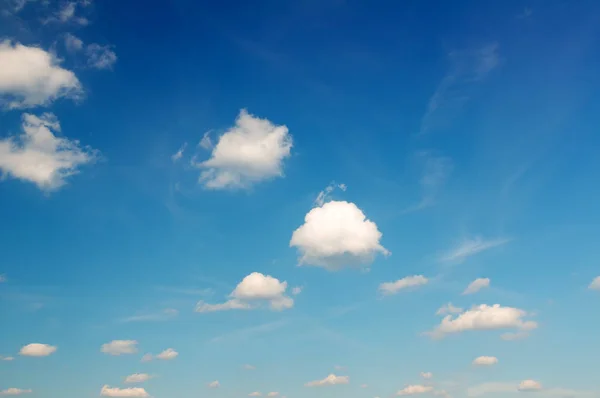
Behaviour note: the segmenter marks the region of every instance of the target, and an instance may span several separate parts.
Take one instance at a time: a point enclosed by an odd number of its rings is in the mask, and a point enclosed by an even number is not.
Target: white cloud
[[[439,325],[433,331],[428,334],[435,338],[441,338],[448,334],[457,333],[474,330],[490,330],[514,328],[522,330],[529,330],[537,328],[537,322],[522,319],[530,314],[525,311],[517,308],[507,307],[503,307],[498,304],[490,305],[482,304],[462,313],[455,318],[450,315],[445,316]]]
[[[303,289],[303,287],[300,286],[292,288],[291,293],[293,295],[297,295],[301,293]]]
[[[314,203],[318,207],[322,206],[329,198],[332,192],[337,188],[341,189],[342,191],[346,191],[347,187],[345,184],[336,184],[335,182],[331,182],[325,189],[319,193]]]
[[[135,388],[112,388],[107,385],[102,387],[100,395],[108,397],[150,397],[150,396],[145,389],[137,387]]]
[[[77,1],[70,1],[62,4],[62,7],[56,12],[54,16],[47,18],[43,23],[73,23],[84,26],[89,24],[88,18],[76,16],[76,11]]]
[[[230,299],[224,303],[216,304],[209,304],[202,301],[198,302],[196,309],[197,312],[210,312],[240,309],[255,309],[262,303],[268,303],[272,310],[279,311],[293,307],[294,300],[288,296],[285,295],[288,284],[268,275],[264,275],[257,272],[253,272],[244,278],[236,287],[233,292],[229,295]]]
[[[181,159],[185,150],[187,146],[187,143],[184,143],[176,153],[171,156],[171,158],[173,162],[176,162]]]
[[[75,52],[79,51],[83,49],[83,42],[81,39],[70,33],[66,33],[64,38],[66,50],[70,52]]]
[[[152,377],[151,375],[143,373],[137,373],[127,376],[125,379],[125,383],[142,383],[147,381],[151,379]]]
[[[94,162],[97,157],[97,152],[87,147],[82,148],[77,140],[69,140],[65,138],[56,137],[54,132],[60,131],[60,124],[53,114],[45,113],[39,117],[25,112],[22,117],[22,125],[23,133],[17,138],[11,137],[0,140],[0,170],[4,174],[14,178],[34,183],[41,189],[47,191],[56,190],[65,184],[67,178],[78,173],[80,166]]]
[[[116,53],[112,50],[112,46],[106,45],[102,46],[94,43],[87,46],[86,51],[87,58],[87,63],[89,67],[97,69],[112,69],[117,60]]]
[[[490,279],[488,278],[478,278],[471,282],[462,294],[465,295],[473,294],[484,288],[486,288],[490,286]]]
[[[220,386],[220,384],[218,380],[217,380],[210,382],[208,385],[208,387],[213,389],[215,388],[219,388]]]
[[[14,357],[10,356],[0,356],[0,361],[13,361],[14,359]]]
[[[489,366],[494,365],[498,363],[498,359],[496,357],[490,356],[481,356],[476,358],[475,358],[472,363],[473,365],[480,366]]]
[[[9,388],[8,389],[0,391],[0,396],[11,396],[32,393],[32,391],[33,390],[29,389]]]
[[[449,157],[437,156],[429,151],[421,151],[417,153],[417,158],[422,166],[422,174],[419,183],[421,187],[422,195],[421,200],[415,205],[411,206],[403,211],[405,213],[421,210],[431,206],[435,205],[438,196],[440,191],[446,182],[453,169],[453,162]]]
[[[474,255],[482,252],[508,243],[510,239],[503,238],[491,239],[487,240],[480,237],[476,237],[471,239],[466,239],[460,243],[457,247],[448,252],[445,256],[442,257],[442,261],[451,262],[461,262]]]
[[[528,392],[533,391],[537,391],[542,389],[542,385],[538,381],[527,379],[529,380],[524,380],[519,384],[518,389],[519,391]]]
[[[594,279],[593,280],[589,286],[589,289],[596,290],[600,290],[600,276],[599,276]]]
[[[57,348],[58,347],[46,344],[33,343],[25,346],[21,348],[19,354],[23,356],[39,357],[43,357],[51,355],[57,351]]]
[[[198,145],[200,147],[206,150],[212,149],[213,148],[213,144],[211,139],[210,136],[211,131],[206,131],[208,132],[205,132],[201,140]]]
[[[253,392],[247,395],[253,397],[259,397],[263,395],[259,392]]]
[[[156,359],[163,360],[172,360],[176,358],[179,354],[178,352],[171,348],[168,348],[156,356]]]
[[[433,376],[434,375],[430,372],[421,372],[421,374],[420,374],[422,378],[427,379],[431,379]]]
[[[153,360],[153,355],[149,353],[146,354],[141,357],[141,362],[149,362]]]
[[[12,109],[49,105],[53,101],[61,97],[76,99],[82,94],[81,84],[73,72],[60,67],[60,62],[54,55],[37,47],[23,45],[5,40],[0,42],[0,87],[0,105]]]
[[[323,267],[329,270],[337,270],[346,266],[365,265],[370,264],[378,253],[385,255],[392,254],[379,243],[382,235],[373,221],[368,220],[363,212],[355,204],[344,201],[330,201],[319,207],[314,208],[306,214],[304,224],[294,231],[290,243],[290,247],[296,247],[300,254],[300,265],[310,265]]]
[[[101,352],[111,355],[116,356],[127,354],[132,354],[137,353],[137,346],[138,342],[134,340],[114,340],[101,346]]]
[[[256,183],[273,178],[283,176],[283,161],[290,156],[292,145],[292,138],[285,125],[275,125],[267,119],[261,119],[250,114],[242,108],[233,126],[220,136],[208,160],[197,164],[197,166],[205,170],[201,172],[200,181],[206,188],[215,189],[247,188]]]
[[[452,314],[461,313],[464,311],[463,308],[457,307],[453,305],[453,304],[449,302],[441,307],[437,310],[436,315],[441,315]]]
[[[421,275],[414,275],[405,277],[394,282],[387,282],[380,284],[379,289],[380,292],[385,295],[392,295],[403,289],[420,286],[424,285],[428,283],[428,279]]]
[[[325,378],[321,380],[312,381],[305,384],[306,387],[314,387],[331,385],[344,384],[348,384],[349,382],[349,377],[347,376],[337,376],[334,374],[330,374]]]
[[[433,391],[433,387],[431,386],[419,385],[408,385],[403,389],[398,391],[396,394],[398,396],[412,395],[429,393]]]
[[[269,392],[267,395],[267,397],[275,397],[279,396],[279,392]]]

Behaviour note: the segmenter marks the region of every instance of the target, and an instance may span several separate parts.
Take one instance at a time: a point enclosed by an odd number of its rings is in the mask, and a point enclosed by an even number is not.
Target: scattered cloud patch
[[[590,285],[589,284],[589,289],[594,290],[600,290],[600,276],[599,276],[595,278],[594,278]]]
[[[461,313],[464,311],[463,308],[457,307],[453,305],[453,304],[449,302],[449,303],[445,304],[437,310],[436,315],[440,315],[453,314]]]
[[[76,10],[78,2],[74,1],[70,1],[68,2],[64,2],[59,10],[52,16],[48,18],[44,21],[45,24],[50,23],[58,23],[62,24],[71,23],[83,26],[89,25],[89,21],[87,18],[78,16],[76,14]]]
[[[156,356],[156,359],[161,360],[172,360],[176,358],[179,354],[178,352],[171,348],[168,348]]]
[[[224,303],[216,304],[209,304],[203,301],[198,302],[196,308],[196,312],[211,312],[240,309],[248,310],[258,308],[262,303],[267,303],[271,310],[280,311],[293,307],[294,301],[291,297],[285,295],[288,285],[286,281],[282,282],[271,276],[262,274],[257,272],[253,272],[244,278],[236,287],[233,292],[229,295],[230,299]]]
[[[316,387],[333,385],[344,384],[349,384],[349,376],[337,376],[334,374],[330,374],[325,378],[321,380],[312,381],[305,384],[306,387]]]
[[[430,372],[421,372],[420,376],[424,379],[431,379],[433,376],[434,375]]]
[[[39,189],[47,191],[55,190],[65,185],[68,178],[78,173],[81,166],[94,162],[98,156],[97,151],[87,147],[81,147],[78,141],[65,138],[57,137],[55,133],[61,131],[58,119],[53,114],[45,113],[40,116],[25,113],[22,117],[22,126],[23,134],[17,137],[10,137],[0,140],[0,171],[6,176],[36,184]]]
[[[467,288],[463,291],[462,295],[468,295],[473,294],[479,291],[484,288],[486,288],[490,286],[490,279],[488,278],[478,278],[469,284]]]
[[[243,364],[243,369],[248,370],[254,370],[257,368],[254,366],[249,364],[245,364],[244,366]]]
[[[149,353],[146,354],[141,357],[141,362],[149,362],[153,360],[153,355]]]
[[[209,150],[213,148],[213,144],[212,140],[210,136],[211,131],[206,131],[208,132],[205,132],[202,138],[198,144],[198,146],[206,150]]]
[[[427,333],[434,338],[442,338],[446,335],[468,331],[480,330],[517,329],[524,331],[531,330],[537,328],[537,322],[523,319],[529,315],[526,311],[517,308],[509,307],[503,307],[498,304],[490,305],[482,304],[464,312],[454,318],[450,315],[445,316],[441,322],[432,332]]]
[[[32,343],[22,347],[19,353],[22,356],[39,357],[43,357],[51,355],[57,351],[57,347],[52,345],[36,343]]]
[[[293,295],[297,295],[301,293],[303,289],[303,287],[300,286],[292,288],[291,293]]]
[[[4,274],[0,274],[0,283],[5,283],[7,280],[6,276]]]
[[[321,206],[314,208],[307,213],[304,220],[304,224],[294,231],[290,243],[290,247],[296,247],[300,254],[299,264],[318,266],[333,271],[352,266],[369,265],[377,254],[390,255],[391,253],[380,244],[382,234],[374,222],[366,218],[365,214],[353,203],[342,201],[329,201]]]
[[[518,392],[517,385],[516,383],[504,382],[486,382],[467,388],[467,396],[473,398],[496,393],[513,393]]]
[[[13,361],[14,359],[14,357],[10,356],[1,356],[0,354],[0,361]]]
[[[112,69],[117,60],[117,56],[110,45],[101,45],[94,43],[87,46],[85,51],[86,53],[88,66],[95,69],[108,70]]]
[[[418,151],[417,157],[422,166],[422,174],[419,183],[421,187],[422,195],[421,200],[416,204],[404,210],[404,214],[424,209],[431,206],[435,205],[438,196],[453,170],[453,163],[451,159],[447,157],[434,155],[431,151]]]
[[[171,158],[173,162],[176,162],[181,159],[185,150],[187,146],[187,143],[184,143],[176,153],[171,156]]]
[[[542,389],[542,384],[537,381],[529,379],[528,380],[524,380],[519,384],[518,389],[520,391],[527,392],[534,391],[538,391]]]
[[[65,46],[67,50],[68,51],[72,53],[83,50],[82,49],[84,44],[82,40],[74,35],[70,33],[66,33],[64,39]]]
[[[328,201],[330,197],[332,192],[337,188],[343,191],[346,191],[347,187],[345,184],[336,184],[335,182],[331,182],[325,189],[320,192],[314,202],[315,206],[319,207],[323,206],[324,203]]]
[[[286,125],[274,125],[270,120],[255,117],[242,108],[233,126],[221,135],[212,150],[211,157],[207,160],[194,165],[202,169],[199,181],[208,189],[233,189],[248,188],[256,183],[274,178],[283,176],[283,161],[290,156],[292,145],[292,138]]]
[[[79,99],[82,94],[81,84],[73,72],[61,67],[60,62],[53,54],[37,47],[24,45],[6,40],[0,42],[0,87],[0,106],[10,109],[29,108],[39,106],[47,106],[55,100],[61,98]]]
[[[120,321],[124,323],[137,322],[151,322],[166,321],[175,318],[179,314],[179,310],[168,308],[159,312],[132,316],[121,319]]]
[[[248,396],[253,397],[259,397],[263,395],[259,392],[253,392],[249,394],[248,395]]]
[[[409,288],[412,288],[424,285],[429,282],[428,278],[427,278],[422,275],[414,275],[405,277],[394,282],[387,282],[380,284],[379,289],[380,293],[384,295],[392,295],[397,293],[401,290]]]
[[[32,391],[33,390],[29,389],[9,388],[4,390],[0,391],[0,396],[13,396],[27,394],[32,393]]]
[[[498,359],[496,357],[490,356],[481,356],[476,358],[475,358],[472,363],[473,365],[480,366],[490,366],[494,365],[498,363]]]
[[[209,387],[207,388],[215,389],[220,387],[220,384],[218,380],[217,380],[210,382],[207,386]]]
[[[102,387],[100,394],[101,396],[112,397],[150,397],[150,396],[145,389],[139,387],[129,388],[118,388],[116,387],[112,388],[107,385]]]
[[[466,239],[457,246],[442,257],[442,261],[449,262],[455,262],[459,263],[462,262],[468,258],[482,252],[508,243],[510,239],[503,238],[489,239],[484,239],[480,237],[476,237],[471,239]]]
[[[114,340],[101,346],[101,352],[106,354],[115,356],[131,354],[137,353],[137,346],[138,342],[134,340]]]
[[[275,397],[279,396],[279,392],[269,392],[267,395],[267,397]]]
[[[127,376],[125,379],[125,383],[136,384],[145,382],[151,379],[153,376],[150,375],[145,373],[137,373]]]
[[[419,385],[409,385],[404,388],[396,393],[396,396],[400,396],[413,395],[423,394],[433,392],[433,387],[431,386]]]

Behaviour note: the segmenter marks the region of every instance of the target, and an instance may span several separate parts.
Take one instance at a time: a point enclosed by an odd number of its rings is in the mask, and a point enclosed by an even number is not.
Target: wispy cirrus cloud
[[[419,202],[405,209],[402,213],[409,213],[427,208],[435,205],[438,196],[453,170],[453,161],[448,157],[442,156],[435,154],[431,151],[417,151],[416,158],[422,169],[421,176],[419,183],[421,190],[421,198]]]
[[[179,312],[175,309],[168,308],[159,312],[151,313],[140,314],[122,318],[118,320],[120,323],[141,322],[153,322],[166,321],[177,317]]]
[[[443,262],[455,262],[459,263],[464,261],[470,257],[490,249],[501,246],[511,241],[511,238],[501,238],[487,239],[477,236],[478,237],[464,239],[455,247],[442,256],[440,260]]]

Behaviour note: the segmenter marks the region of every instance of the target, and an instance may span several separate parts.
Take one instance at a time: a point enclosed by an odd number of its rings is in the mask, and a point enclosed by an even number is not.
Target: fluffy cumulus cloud
[[[163,360],[172,360],[176,358],[179,354],[178,352],[171,348],[168,348],[156,356],[156,359]]]
[[[116,356],[128,354],[132,354],[137,353],[137,346],[138,342],[134,340],[114,340],[101,346],[101,352],[111,355]]]
[[[22,126],[23,134],[17,137],[10,137],[0,140],[0,171],[7,176],[36,184],[40,189],[48,191],[58,189],[66,183],[67,178],[79,172],[80,166],[93,162],[97,157],[97,152],[89,148],[80,146],[78,141],[56,136],[55,133],[61,131],[59,122],[53,114],[47,113],[38,116],[26,113],[22,117]]]
[[[207,160],[196,164],[202,171],[200,181],[206,188],[215,189],[247,188],[261,181],[283,176],[283,161],[290,156],[292,145],[292,138],[286,125],[275,125],[271,121],[253,116],[244,109],[242,109],[233,126],[220,136],[216,144],[212,149],[211,157]]]
[[[596,290],[600,290],[600,276],[599,276],[594,279],[593,280],[589,286],[589,289]]]
[[[415,395],[419,394],[423,394],[433,392],[433,387],[431,386],[419,385],[409,385],[404,388],[396,393],[397,396]]]
[[[424,285],[428,283],[428,279],[421,275],[414,275],[405,277],[394,282],[387,282],[380,284],[379,289],[380,293],[386,295],[392,295],[397,293],[401,290],[409,288],[413,288]]]
[[[21,348],[19,354],[23,356],[38,357],[43,357],[51,355],[57,351],[57,347],[47,344],[33,343],[25,346]]]
[[[107,385],[102,387],[100,395],[108,397],[151,397],[144,388],[137,387],[131,388],[118,388],[116,387],[112,388]]]
[[[333,385],[344,384],[349,384],[349,376],[338,376],[334,374],[330,374],[325,378],[321,380],[317,380],[309,382],[304,385],[307,387],[316,387]]]
[[[125,383],[129,383],[133,384],[142,383],[147,381],[151,379],[152,377],[151,375],[143,373],[137,373],[127,376],[125,379]]]
[[[303,225],[294,231],[290,243],[290,247],[296,247],[300,254],[300,265],[310,265],[323,267],[329,270],[337,270],[347,266],[369,265],[377,254],[390,255],[389,251],[380,244],[382,234],[375,223],[367,218],[361,209],[354,204],[344,201],[331,201],[312,209],[306,214]]]
[[[473,294],[479,291],[484,288],[486,288],[490,286],[490,279],[488,278],[477,278],[467,286],[467,287],[463,292],[462,294],[465,295]]]
[[[453,314],[461,313],[464,311],[463,308],[457,307],[453,305],[453,304],[449,302],[449,303],[445,304],[437,310],[436,315],[440,315]]]
[[[490,356],[482,356],[475,358],[472,363],[477,366],[489,366],[494,365],[498,363],[498,359],[496,357]]]
[[[81,84],[73,72],[61,67],[58,59],[52,54],[38,47],[31,47],[5,40],[0,42],[0,96],[0,106],[11,108],[24,108],[47,105],[59,98],[78,98],[82,93]]]
[[[85,52],[87,56],[87,63],[89,67],[97,69],[112,69],[117,60],[117,54],[113,51],[111,46],[107,45],[100,45],[95,43],[87,46]]]
[[[542,385],[538,381],[527,379],[529,380],[523,380],[523,381],[519,383],[518,390],[523,392],[538,391],[542,389]]]
[[[433,331],[428,334],[435,338],[441,338],[448,334],[460,333],[466,331],[508,329],[514,328],[523,331],[531,330],[537,328],[537,323],[533,321],[523,319],[529,314],[525,311],[517,308],[509,307],[503,307],[498,304],[491,305],[482,304],[464,312],[454,318],[450,315],[445,316],[439,325]]]
[[[32,393],[32,390],[30,389],[10,388],[0,391],[0,396],[13,396],[27,394]]]
[[[196,311],[201,313],[240,309],[246,309],[246,310],[258,308],[266,302],[272,310],[279,311],[293,307],[294,300],[285,294],[288,286],[286,281],[281,282],[277,279],[271,276],[262,274],[257,272],[254,272],[247,276],[240,282],[229,296],[229,300],[223,303],[215,304],[210,304],[203,301],[197,302]]]

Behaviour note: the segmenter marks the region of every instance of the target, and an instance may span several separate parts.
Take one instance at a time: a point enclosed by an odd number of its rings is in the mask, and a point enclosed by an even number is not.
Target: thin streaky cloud
[[[441,261],[446,262],[463,262],[468,258],[475,255],[493,248],[501,246],[511,241],[511,238],[505,238],[485,239],[481,237],[467,238],[461,242],[454,248],[441,257]]]

